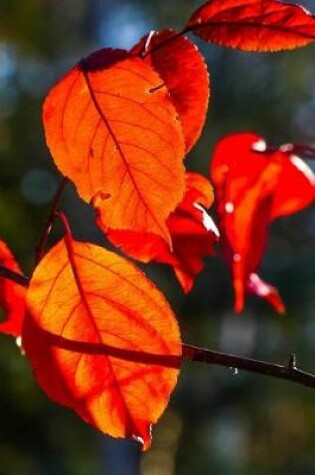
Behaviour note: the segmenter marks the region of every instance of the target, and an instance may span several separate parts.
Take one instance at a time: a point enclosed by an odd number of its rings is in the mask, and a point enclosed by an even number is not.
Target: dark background
[[[196,363],[184,364],[179,383],[168,409],[154,430],[151,450],[141,457],[131,441],[117,441],[100,435],[69,411],[50,402],[37,386],[27,364],[10,338],[0,334],[0,475],[133,475],[179,475],[216,473],[220,475],[313,475],[315,471],[315,398],[312,390],[291,383]],[[49,87],[81,57],[103,46],[129,47],[148,30],[164,27],[182,27],[200,2],[176,0],[0,0],[0,237],[10,245],[26,273],[31,271],[34,261],[34,250],[50,208],[50,203],[60,179],[45,146],[41,121],[41,105]],[[276,222],[271,229],[268,247],[261,269],[261,275],[278,287],[287,306],[287,314],[280,318],[264,303],[250,297],[242,316],[232,314],[233,297],[228,272],[220,259],[208,259],[205,271],[198,277],[194,290],[185,298],[170,270],[162,266],[150,266],[149,274],[165,293],[179,319],[184,341],[223,351],[232,352],[277,362],[287,362],[291,353],[297,353],[298,362],[308,371],[314,371],[315,303],[315,216],[314,208]],[[207,174],[210,154],[216,140],[227,133],[248,130],[259,132],[274,146],[290,141],[315,146],[315,89],[314,46],[295,51],[272,54],[245,53],[199,43],[211,72],[212,94],[207,122],[200,140],[186,161],[188,168]],[[100,238],[88,208],[77,197],[73,188],[69,187],[64,195],[63,208],[69,216],[76,238],[96,241]],[[315,12],[315,1],[302,2]]]

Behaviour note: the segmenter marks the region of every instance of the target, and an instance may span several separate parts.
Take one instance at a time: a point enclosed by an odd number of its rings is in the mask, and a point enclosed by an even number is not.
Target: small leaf
[[[315,41],[315,16],[299,5],[273,0],[210,0],[199,8],[191,17],[187,26],[188,31],[192,30],[197,35],[206,41],[220,45],[248,51],[277,51],[296,48],[304,46]]]
[[[180,335],[175,317],[163,296],[145,276],[131,263],[111,252],[92,244],[74,241],[67,233],[65,238],[47,253],[36,269],[31,280],[27,298],[28,313],[23,330],[23,344],[38,381],[45,392],[54,400],[71,408],[86,421],[101,431],[115,437],[132,437],[142,442],[144,450],[150,446],[150,424],[156,422],[163,412],[177,380],[181,351]]]
[[[125,51],[105,49],[95,53],[78,64],[53,87],[46,99],[44,105],[43,117],[47,142],[55,162],[60,171],[74,182],[81,197],[89,202],[96,194],[107,198],[103,202],[106,225],[114,229],[124,229],[156,233],[169,242],[165,221],[182,198],[184,187],[184,170],[182,162],[184,154],[184,141],[177,113],[170,100],[167,88],[162,85],[163,81],[150,65],[138,57],[129,57]]]
[[[17,337],[21,335],[25,309],[25,298],[26,292],[25,288],[11,280],[1,277],[0,278],[0,306],[5,312],[5,320],[0,322],[0,332]],[[15,272],[21,273],[20,268],[15,259],[11,251],[3,241],[0,241],[0,264]]]
[[[273,306],[277,313],[281,314],[285,313],[285,307],[279,294],[276,288],[272,286],[263,280],[256,274],[252,272],[249,276],[247,283],[247,291],[267,301],[271,305]]]
[[[163,30],[154,34],[145,36],[130,52],[136,54],[144,53],[145,61],[153,67],[161,77],[169,91],[171,99],[179,115],[183,128],[186,145],[186,154],[193,147],[200,135],[205,119],[208,105],[209,95],[209,78],[205,61],[195,45],[187,38],[180,36],[173,30]]]
[[[203,258],[214,255],[214,244],[218,238],[218,232],[212,220],[204,208],[209,208],[213,200],[213,190],[208,180],[197,173],[186,173],[186,190],[183,200],[167,220],[167,225],[172,241],[172,248],[171,250],[159,236],[153,234],[111,230],[103,225],[102,208],[96,200],[94,204],[97,214],[97,224],[106,234],[108,238],[115,246],[119,247],[128,255],[145,263],[152,262],[167,264],[172,266],[177,277],[185,292],[189,292],[193,286],[195,278],[204,267]]]

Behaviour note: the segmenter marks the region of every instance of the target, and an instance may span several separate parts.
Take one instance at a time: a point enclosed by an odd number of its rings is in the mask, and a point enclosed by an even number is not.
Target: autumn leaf
[[[255,273],[251,273],[248,278],[246,288],[248,292],[253,294],[265,300],[280,314],[285,313],[285,307],[277,289],[273,286],[269,284],[262,279]]]
[[[103,223],[102,201],[96,200],[94,204],[97,215],[97,223],[114,246],[121,248],[123,252],[132,257],[145,263],[152,262],[167,264],[173,267],[176,276],[185,292],[190,292],[196,277],[204,267],[203,258],[214,254],[214,244],[218,239],[218,231],[212,220],[205,210],[213,203],[213,192],[212,187],[206,178],[196,173],[186,173],[186,190],[183,200],[167,220],[167,225],[172,241],[172,250],[158,235],[114,230],[107,228]]]
[[[39,384],[50,398],[72,409],[87,422],[101,431],[114,437],[131,437],[141,442],[145,450],[150,446],[150,426],[158,420],[165,408],[176,383],[179,370],[181,347],[179,331],[175,317],[163,296],[145,276],[130,262],[105,249],[92,244],[74,241],[67,231],[65,238],[47,253],[34,272],[27,295],[28,313],[23,330],[23,343]]]
[[[273,0],[210,0],[198,9],[189,20],[186,31],[192,31],[206,41],[220,45],[248,51],[276,51],[292,49],[307,45],[315,40],[315,16],[299,5]]]
[[[282,170],[278,186],[274,198],[271,215],[271,219],[291,214],[300,210],[312,203],[315,198],[315,181],[314,174],[312,171],[301,158],[296,155],[291,153],[286,147],[280,147],[280,150],[283,154],[283,163]]]
[[[182,124],[186,147],[186,153],[193,147],[200,135],[205,119],[208,105],[210,84],[206,64],[203,57],[199,52],[195,44],[191,42],[187,37],[180,36],[173,30],[168,29],[153,33],[144,37],[131,51],[132,54],[143,55],[145,61],[155,69],[163,80],[170,94],[171,99],[179,115]]]
[[[184,140],[178,115],[169,97],[168,91],[160,77],[150,65],[139,57],[131,56],[122,50],[103,49],[93,54],[79,63],[52,88],[45,101],[43,111],[43,118],[47,143],[57,166],[62,173],[73,181],[81,197],[88,202],[95,196],[102,196],[106,225],[114,229],[125,229],[158,234],[168,243],[169,237],[165,221],[181,199],[184,191],[184,170],[182,162],[184,154]]]
[[[244,295],[246,290],[266,299],[278,312],[283,313],[284,307],[276,290],[257,276],[256,272],[259,266],[266,244],[268,236],[268,226],[277,216],[296,212],[310,204],[314,201],[315,182],[313,174],[306,164],[289,152],[282,149],[274,150],[268,150],[266,143],[260,136],[251,133],[229,134],[221,140],[216,146],[211,164],[211,176],[216,190],[219,218],[219,226],[221,233],[221,242],[224,254],[232,273],[235,296],[235,312],[242,311],[244,304]]]
[[[21,335],[25,309],[25,295],[26,291],[24,287],[10,280],[0,276],[0,307],[4,310],[5,316],[5,320],[0,322],[0,332],[17,337]],[[21,274],[21,270],[8,246],[2,241],[0,241],[0,264],[13,271]]]

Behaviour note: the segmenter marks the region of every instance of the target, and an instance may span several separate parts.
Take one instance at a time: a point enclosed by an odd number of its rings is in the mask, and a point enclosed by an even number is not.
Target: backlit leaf
[[[172,30],[165,30],[146,36],[132,49],[132,54],[139,54],[144,53],[144,59],[149,64],[159,73],[169,91],[173,103],[179,115],[183,128],[186,146],[186,152],[188,152],[196,142],[200,135],[205,120],[209,97],[209,78],[205,61],[195,45],[187,38],[181,36],[177,36],[176,32]]]
[[[17,337],[21,335],[23,319],[24,319],[25,307],[25,295],[26,291],[24,287],[10,280],[0,276],[0,306],[4,311],[5,314],[4,321],[0,320],[0,332],[8,334]],[[0,264],[15,272],[21,273],[20,268],[10,250],[4,242],[0,240]]]
[[[182,162],[184,153],[184,142],[180,122],[163,81],[150,65],[138,57],[129,57],[125,51],[105,49],[95,53],[79,63],[54,86],[45,100],[43,117],[47,142],[55,162],[60,171],[74,182],[81,197],[89,202],[95,195],[101,195],[104,200],[103,204],[106,217],[106,225],[114,229],[125,229],[143,232],[154,232],[167,241],[169,238],[165,222],[170,213],[182,198],[184,187],[184,170]]]
[[[262,296],[274,306],[278,312],[283,313],[284,308],[279,296],[274,288],[260,279],[256,274],[266,245],[269,225],[275,217],[298,211],[314,201],[314,177],[310,169],[299,159],[283,149],[269,150],[265,142],[259,135],[249,133],[227,135],[216,146],[211,164],[211,177],[216,190],[216,196],[218,204],[219,222],[223,251],[232,272],[235,295],[235,312],[242,311],[244,304],[244,294],[246,289],[258,295]]]
[[[291,214],[300,210],[312,203],[315,199],[315,175],[302,159],[288,151],[287,152],[283,151],[283,165],[281,175],[274,199],[272,208],[271,219],[275,219],[277,217]]]
[[[189,292],[193,285],[195,278],[204,267],[203,258],[207,256],[213,256],[214,252],[213,246],[218,237],[218,232],[212,220],[204,208],[209,208],[213,200],[213,193],[211,185],[207,179],[196,173],[186,173],[186,190],[183,200],[167,220],[167,225],[172,241],[172,249],[170,249],[160,237],[151,233],[141,233],[111,230],[103,226],[103,216],[101,202],[93,202],[97,213],[97,222],[99,226],[106,234],[108,238],[115,246],[119,247],[128,255],[145,263],[152,262],[167,264],[172,266],[177,277],[185,292]]]
[[[277,289],[264,281],[256,274],[252,272],[249,276],[247,283],[247,291],[265,300],[274,307],[274,308],[279,314],[283,314],[285,311],[285,307]]]
[[[199,8],[191,17],[188,24],[188,30],[192,30],[197,35],[207,41],[216,44],[248,51],[277,51],[305,46],[315,40],[315,16],[299,5],[273,0],[210,0]]]
[[[74,241],[67,233],[65,238],[47,253],[36,269],[31,280],[27,298],[28,313],[23,330],[23,344],[38,381],[45,392],[54,400],[73,409],[86,421],[101,431],[115,437],[132,437],[142,442],[143,448],[147,449],[150,444],[150,425],[156,422],[164,410],[177,380],[181,351],[180,335],[175,317],[163,296],[145,276],[131,263],[111,252],[92,244]]]

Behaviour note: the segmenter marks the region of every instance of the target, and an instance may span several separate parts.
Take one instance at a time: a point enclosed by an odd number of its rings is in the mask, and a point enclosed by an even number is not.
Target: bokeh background
[[[37,386],[29,367],[10,338],[0,334],[0,475],[184,475],[193,473],[197,475],[315,475],[315,396],[313,391],[291,383],[196,363],[186,363],[169,407],[154,431],[152,449],[143,456],[132,442],[114,440],[97,433],[68,410],[50,402]],[[52,198],[60,180],[44,142],[41,120],[41,104],[50,86],[79,59],[95,49],[107,46],[129,47],[149,30],[164,27],[181,28],[201,1],[179,0],[0,0],[0,236],[10,245],[26,273],[31,271],[34,261],[34,250],[49,211]],[[194,289],[186,298],[181,292],[170,270],[162,266],[150,266],[149,274],[166,294],[179,319],[185,342],[277,362],[287,362],[291,353],[297,353],[298,362],[307,370],[314,371],[315,305],[315,209],[308,209],[294,216],[279,220],[272,226],[267,250],[260,273],[279,288],[289,310],[284,317],[276,316],[266,304],[249,297],[244,313],[240,316],[233,315],[231,285],[228,272],[220,258],[208,259],[205,271],[198,278]],[[295,51],[272,54],[244,53],[199,43],[208,63],[212,84],[212,94],[207,122],[200,140],[186,161],[189,168],[207,174],[210,154],[216,140],[228,132],[251,130],[260,133],[273,145],[292,142],[315,146],[315,46]],[[78,238],[99,242],[104,240],[96,229],[90,212],[70,186],[64,194],[62,205]],[[315,2],[303,0],[303,5],[315,11]],[[60,231],[56,228],[51,243],[57,238]]]

